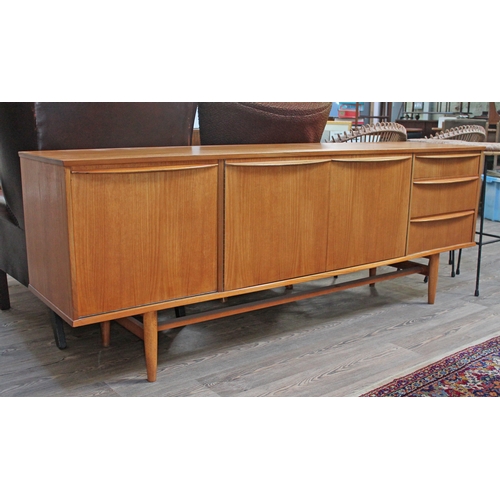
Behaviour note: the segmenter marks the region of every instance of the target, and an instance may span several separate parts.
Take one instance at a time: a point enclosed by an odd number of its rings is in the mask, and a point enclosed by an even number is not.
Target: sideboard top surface
[[[247,145],[201,146],[163,147],[72,150],[39,151],[19,152],[20,157],[68,167],[83,165],[111,165],[124,164],[136,161],[156,163],[178,161],[214,161],[218,159],[247,159],[255,157],[282,158],[304,155],[324,156],[329,157],[349,154],[362,155],[372,154],[417,153],[427,154],[438,153],[448,154],[474,151],[481,152],[486,148],[476,145],[454,144],[453,140],[447,144],[432,144],[431,142],[351,143],[278,144]]]

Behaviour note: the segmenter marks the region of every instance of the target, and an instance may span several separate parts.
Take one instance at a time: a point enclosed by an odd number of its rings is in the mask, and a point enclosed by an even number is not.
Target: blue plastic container
[[[495,221],[500,221],[500,178],[496,177],[488,176],[486,178],[486,189],[485,200],[484,217],[490,220]]]

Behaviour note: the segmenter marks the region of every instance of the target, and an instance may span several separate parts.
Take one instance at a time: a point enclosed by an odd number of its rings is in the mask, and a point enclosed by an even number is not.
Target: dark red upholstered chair
[[[199,104],[198,111],[199,119],[200,141],[202,145],[241,144],[315,143],[320,141],[332,106],[331,102],[205,102]]]
[[[190,145],[197,103],[0,103],[0,183],[3,193],[0,197],[0,309],[10,308],[7,274],[26,286],[29,282],[24,225],[24,216],[19,151],[66,149],[84,149],[130,147],[177,146]],[[52,313],[56,343],[60,349],[66,346],[61,319]]]

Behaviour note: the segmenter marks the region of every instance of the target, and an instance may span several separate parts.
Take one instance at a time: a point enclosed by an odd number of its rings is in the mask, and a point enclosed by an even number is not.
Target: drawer
[[[481,154],[452,154],[450,155],[416,155],[414,166],[414,180],[423,179],[451,178],[456,177],[464,177],[479,176],[480,162]]]
[[[408,254],[412,254],[427,251],[466,244],[474,242],[475,234],[475,212],[462,212],[464,213],[454,214],[449,216],[433,217],[411,220],[410,225],[408,248]]]
[[[476,209],[478,202],[478,193],[479,180],[477,177],[469,178],[466,177],[449,180],[443,179],[438,180],[416,181],[413,186],[411,209],[411,218],[423,217],[427,216],[472,210]]]

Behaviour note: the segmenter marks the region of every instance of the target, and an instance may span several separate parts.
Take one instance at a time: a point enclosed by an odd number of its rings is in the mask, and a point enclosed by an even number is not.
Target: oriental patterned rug
[[[390,383],[362,395],[361,397],[491,397],[500,396],[500,337],[496,337],[485,342],[465,349],[403,377],[396,379]]]

